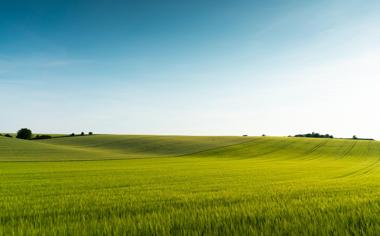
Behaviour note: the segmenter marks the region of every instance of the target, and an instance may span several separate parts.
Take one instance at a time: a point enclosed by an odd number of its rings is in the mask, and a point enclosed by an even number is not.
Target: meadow
[[[59,138],[29,141],[0,137],[0,235],[298,235],[378,235],[380,228],[380,141],[270,137],[208,137],[113,135],[93,135],[93,136]]]

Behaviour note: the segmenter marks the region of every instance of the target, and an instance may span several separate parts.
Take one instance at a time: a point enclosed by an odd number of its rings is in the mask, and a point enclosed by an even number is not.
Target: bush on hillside
[[[8,134],[3,135],[6,137],[12,138],[12,135]]]
[[[53,138],[49,135],[36,135],[36,137],[32,138],[37,140],[38,139],[49,139]]]
[[[23,139],[28,140],[32,138],[32,132],[31,130],[26,128],[24,128],[20,129],[17,133],[16,138],[21,139]]]

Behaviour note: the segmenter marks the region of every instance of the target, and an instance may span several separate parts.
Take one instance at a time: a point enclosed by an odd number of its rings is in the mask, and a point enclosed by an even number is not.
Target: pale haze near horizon
[[[310,132],[330,133],[338,137],[359,137],[380,139],[380,112],[377,107],[380,100],[380,4],[375,1],[320,1],[312,3],[273,1],[263,4],[258,1],[231,3],[186,3],[167,1],[154,7],[148,1],[137,4],[129,2],[112,5],[101,1],[92,3],[79,1],[81,3],[43,4],[38,6],[26,5],[18,14],[12,4],[6,4],[1,15],[0,34],[7,37],[0,37],[0,70],[1,100],[0,132],[14,132],[23,127],[31,128],[34,132],[55,133],[87,132],[104,133],[204,135],[277,135],[284,136]]]

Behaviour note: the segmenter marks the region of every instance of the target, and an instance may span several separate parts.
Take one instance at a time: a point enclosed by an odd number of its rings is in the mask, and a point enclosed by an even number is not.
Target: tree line
[[[329,134],[321,134],[313,132],[312,133],[302,134],[298,134],[293,137],[299,137],[314,138],[330,138],[330,139],[334,138],[334,136]]]
[[[71,133],[70,135],[57,136],[53,136],[45,134],[41,134],[33,135],[32,131],[30,129],[26,128],[23,128],[19,130],[18,131],[16,134],[16,138],[20,139],[29,140],[34,140],[47,139],[63,137],[83,136],[88,135],[93,135],[93,132],[89,132],[86,134],[85,132],[81,132],[80,134]],[[0,136],[2,136],[11,138],[14,137],[10,134],[4,134],[4,135],[0,133]]]
[[[304,134],[298,134],[293,137],[313,138],[326,138],[333,139],[334,137],[333,135],[327,134],[321,134],[314,132],[310,133]],[[350,139],[357,140],[373,140],[375,139],[369,138],[360,138],[355,135],[352,135],[354,136]],[[288,136],[291,137],[293,136]]]

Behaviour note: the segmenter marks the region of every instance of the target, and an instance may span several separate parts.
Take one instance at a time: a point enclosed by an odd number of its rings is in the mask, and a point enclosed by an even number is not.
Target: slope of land
[[[146,157],[151,156],[175,156],[194,153],[197,152],[241,143],[254,139],[250,137],[245,138],[239,137],[210,137],[170,136],[160,136],[138,135],[94,135],[90,136],[81,136],[62,138],[58,138],[38,141],[42,143],[53,144],[61,146],[79,148],[84,148],[88,150],[104,151],[108,153],[122,154],[135,157],[140,156]]]
[[[111,234],[124,235],[210,234],[219,235],[377,235],[380,229],[380,141],[261,137],[208,137],[95,135],[93,136],[60,138],[40,141],[25,141],[0,137],[0,235],[107,235]]]

